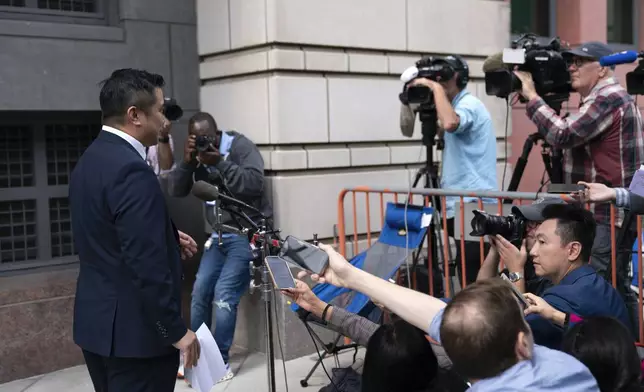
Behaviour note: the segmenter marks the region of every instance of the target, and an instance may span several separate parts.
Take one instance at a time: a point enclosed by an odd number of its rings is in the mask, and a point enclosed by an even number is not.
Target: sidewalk
[[[60,371],[0,385],[0,392],[94,392],[89,376],[85,366],[78,366]],[[266,363],[264,354],[258,353],[245,354],[231,358],[231,366],[236,376],[232,380],[216,385],[211,392],[244,392],[251,391],[255,392],[268,391]],[[317,392],[321,387],[331,383],[320,365],[309,381],[309,386],[305,388],[301,387],[300,380],[305,377],[318,355],[314,354],[286,362],[286,370],[289,392]],[[275,361],[276,371],[276,391],[286,391],[284,379],[284,369],[281,361]],[[352,362],[354,350],[350,350],[339,356],[340,364],[343,367],[349,366]],[[175,392],[195,392],[184,381],[178,379]],[[323,363],[330,374],[332,368],[336,366],[334,358],[327,358]],[[359,368],[363,365],[364,353],[364,348],[358,352],[355,368]]]

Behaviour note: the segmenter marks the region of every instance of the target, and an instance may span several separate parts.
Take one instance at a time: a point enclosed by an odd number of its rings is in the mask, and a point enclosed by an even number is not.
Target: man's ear
[[[515,353],[519,361],[523,360],[527,360],[532,358],[532,352],[533,346],[531,336],[527,333],[522,331],[518,334],[515,349]]]
[[[139,109],[134,106],[130,106],[132,107],[129,107],[126,113],[127,121],[135,125],[139,125],[141,124],[140,115]]]
[[[568,259],[571,263],[572,262],[576,260],[581,256],[582,246],[579,242],[573,241],[575,242],[571,242],[568,246],[568,254],[569,252]]]

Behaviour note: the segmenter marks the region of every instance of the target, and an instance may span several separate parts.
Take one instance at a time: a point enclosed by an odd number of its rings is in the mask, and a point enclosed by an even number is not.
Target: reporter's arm
[[[182,161],[179,165],[174,168],[168,175],[168,192],[171,197],[184,197],[190,194],[193,184],[193,175],[197,165],[192,163],[186,163]]]
[[[346,280],[348,288],[362,293],[369,297],[374,301],[379,303],[401,318],[424,331],[427,331],[430,324],[434,318],[446,305],[446,303],[438,299],[411,289],[405,288],[391,283],[352,266]]]
[[[491,247],[478,273],[476,281],[484,280],[498,276],[499,272],[500,257],[499,257],[498,253],[494,247]]]
[[[349,338],[356,343],[362,346],[366,346],[371,337],[379,327],[379,325],[359,315],[349,312],[344,309],[332,306],[327,312],[327,325],[329,326],[335,331]]]
[[[461,123],[461,118],[454,109],[443,87],[438,83],[432,83],[432,88],[434,96],[436,108],[437,116],[445,131],[450,133],[458,130]]]

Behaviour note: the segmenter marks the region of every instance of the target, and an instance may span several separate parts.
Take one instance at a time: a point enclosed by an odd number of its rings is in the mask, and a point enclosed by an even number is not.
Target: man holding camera
[[[188,196],[195,181],[205,181],[218,186],[220,191],[240,200],[258,209],[264,216],[272,217],[272,210],[265,191],[263,158],[254,143],[243,135],[236,132],[219,130],[213,116],[204,112],[199,112],[189,120],[189,135],[184,148],[184,159],[169,177],[169,192],[171,196],[180,197]],[[214,336],[227,367],[229,359],[229,350],[232,344],[236,325],[237,307],[250,282],[249,262],[253,259],[248,236],[225,233],[219,239],[215,229],[206,242],[193,289],[191,305],[191,326],[196,330],[204,323],[211,328],[212,308],[214,303],[215,323]],[[242,229],[242,223],[225,210],[220,223]],[[233,374],[228,367],[228,372],[221,381],[232,379]],[[245,210],[251,219],[258,221],[259,217]],[[214,203],[208,201],[206,208],[210,210]]]
[[[575,184],[580,181],[591,183],[603,183],[612,187],[628,187],[636,170],[644,160],[644,138],[641,114],[634,100],[616,80],[611,68],[600,66],[599,59],[614,52],[607,45],[599,42],[588,42],[576,48],[562,53],[568,60],[572,88],[581,95],[581,105],[578,112],[565,116],[559,116],[537,93],[531,74],[520,71],[514,71],[523,84],[521,93],[528,101],[526,108],[528,117],[537,125],[539,132],[552,147],[564,150],[564,183]],[[605,278],[611,262],[610,205],[594,205],[593,209],[597,223],[596,234],[592,252],[591,265]],[[617,252],[617,274],[618,288],[633,313],[636,299],[628,286],[628,260],[636,235],[632,227],[627,227],[625,235],[624,248]],[[615,223],[620,228],[624,215],[624,211],[620,209]]]
[[[469,69],[467,63],[458,56],[448,56],[443,59],[437,59],[435,63],[451,70],[447,73],[450,77],[444,80],[431,80],[427,78],[418,78],[410,82],[410,86],[425,86],[432,90],[438,119],[441,126],[444,142],[444,150],[442,156],[441,187],[445,189],[468,189],[473,191],[490,190],[498,190],[496,170],[496,138],[490,114],[482,102],[465,89],[469,80]],[[480,250],[478,241],[466,241],[465,246],[466,279],[468,283],[475,282],[480,266]],[[454,227],[455,205],[459,197],[446,197],[447,230],[450,236],[454,237]],[[410,124],[413,133],[414,112],[407,105],[403,105],[401,115],[401,131],[406,136],[412,136],[407,128]],[[457,247],[457,263],[460,267],[460,247]],[[477,198],[465,198],[465,202],[477,201]]]

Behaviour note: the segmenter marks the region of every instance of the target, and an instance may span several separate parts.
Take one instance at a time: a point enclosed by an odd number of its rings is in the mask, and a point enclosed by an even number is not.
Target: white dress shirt
[[[146,158],[146,148],[136,139],[130,135],[122,131],[112,127],[103,124],[102,130],[111,133],[120,137],[126,141],[135,148],[135,149],[139,154],[144,161]]]

